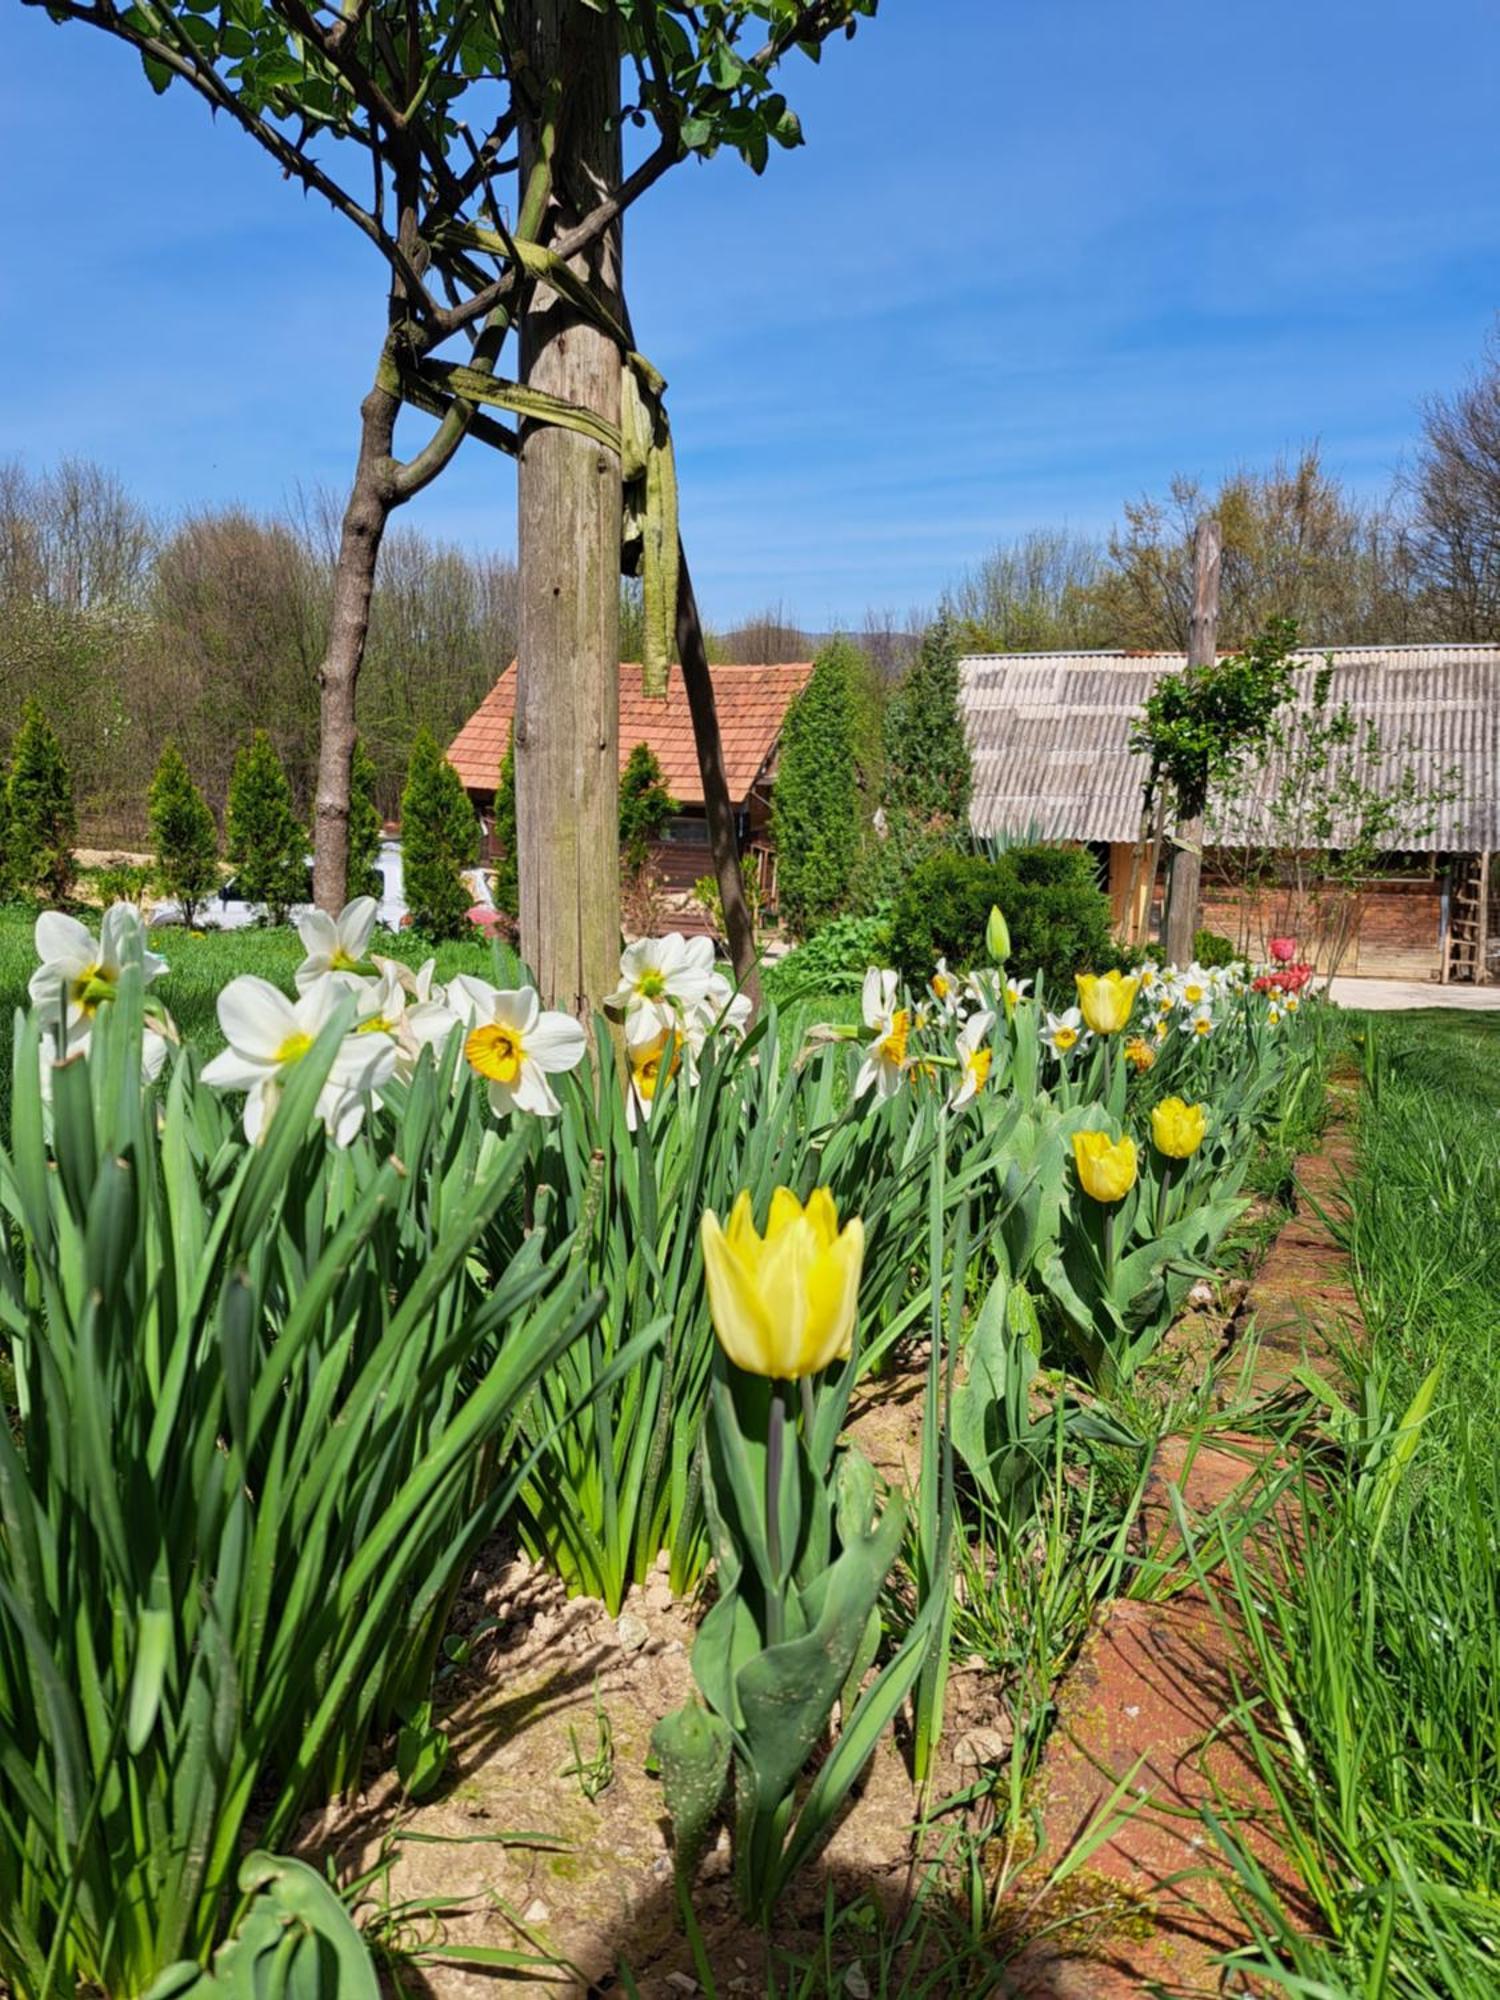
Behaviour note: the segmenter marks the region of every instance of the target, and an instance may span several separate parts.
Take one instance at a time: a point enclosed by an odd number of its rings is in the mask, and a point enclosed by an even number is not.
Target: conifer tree
[[[861,853],[865,812],[856,747],[862,691],[862,661],[850,642],[838,638],[819,655],[810,678],[789,709],[782,735],[771,812],[777,855],[778,900],[781,919],[797,936],[805,936],[846,908]]]
[[[496,850],[493,891],[497,908],[513,918],[519,918],[519,890],[514,745],[514,728],[512,723],[501,764],[493,811],[493,837]]]
[[[432,938],[463,936],[468,927],[467,913],[474,898],[461,872],[477,862],[479,829],[474,811],[456,771],[429,730],[422,728],[414,741],[402,801],[401,824],[405,898],[415,927]]]
[[[240,891],[246,901],[264,904],[272,922],[285,923],[292,906],[308,897],[308,832],[295,811],[290,787],[280,760],[265,730],[256,730],[250,745],[237,755],[229,790],[227,810],[227,853],[237,867]]]
[[[194,783],[183,756],[173,741],[164,746],[150,789],[148,807],[156,887],[179,904],[184,925],[193,927],[203,904],[219,885],[218,830],[211,809]]]
[[[376,797],[377,769],[363,738],[356,738],[351,774],[347,894],[350,899],[368,894],[379,900],[384,895],[384,880],[378,865],[383,831],[383,824]]]
[[[946,612],[928,629],[917,658],[887,704],[883,735],[886,762],[884,800],[890,843],[904,869],[929,852],[951,844],[965,833],[972,782],[972,765],[960,707],[960,657],[955,635]]]
[[[7,790],[7,851],[14,890],[59,902],[68,898],[75,870],[76,813],[70,772],[59,740],[38,703],[27,700],[13,747]]]
[[[647,862],[650,844],[679,809],[678,801],[667,790],[659,757],[645,742],[633,746],[620,780],[619,803],[619,833],[622,856],[629,874],[638,875]]]

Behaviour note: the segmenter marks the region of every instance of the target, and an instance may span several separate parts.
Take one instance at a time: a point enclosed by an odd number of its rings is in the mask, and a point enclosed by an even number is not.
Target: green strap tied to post
[[[632,348],[624,327],[569,266],[546,247],[467,224],[447,230],[450,241],[514,259],[528,276],[545,283],[615,343],[621,351],[620,425],[550,394],[463,364],[424,359],[392,386],[412,400],[421,400],[421,390],[509,411],[523,420],[569,428],[612,451],[620,460],[623,491],[622,572],[643,580],[643,692],[664,697],[674,644],[680,553],[677,479],[673,444],[664,401],[665,379],[647,359]]]

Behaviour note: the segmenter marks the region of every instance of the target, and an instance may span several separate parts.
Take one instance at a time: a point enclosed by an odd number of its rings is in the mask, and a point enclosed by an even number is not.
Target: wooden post
[[[1477,911],[1475,984],[1488,984],[1490,852],[1486,849],[1480,856]]]
[[[520,582],[515,748],[521,946],[545,1001],[586,1015],[618,982],[620,903],[618,844],[618,623],[622,488],[618,455],[568,428],[535,423],[524,427],[519,470],[518,539]],[[568,0],[538,0],[525,11],[529,107],[521,129],[522,180],[542,148],[555,140],[554,195],[549,214],[550,232],[568,226],[620,179],[618,42],[614,17]],[[534,289],[521,326],[522,377],[528,385],[592,410],[615,426],[620,420],[620,354],[615,342],[540,283]],[[621,287],[619,232],[615,228],[573,266],[617,312]],[[555,136],[540,106],[557,78],[565,84]]]
[[[1199,813],[1178,822],[1170,866],[1165,931],[1165,949],[1168,960],[1182,966],[1192,961],[1198,921],[1202,869],[1203,815]],[[1194,539],[1194,586],[1187,659],[1189,667],[1211,665],[1215,659],[1221,555],[1221,531],[1216,519],[1207,516],[1198,521]]]

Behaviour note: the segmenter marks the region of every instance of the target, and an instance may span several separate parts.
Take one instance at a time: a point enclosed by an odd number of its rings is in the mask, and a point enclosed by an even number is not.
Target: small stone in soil
[[[625,1612],[615,1621],[615,1633],[618,1644],[627,1652],[640,1650],[649,1640],[649,1630],[643,1619],[633,1612]]]
[[[958,1740],[954,1748],[954,1762],[959,1767],[981,1767],[1003,1761],[1010,1748],[1010,1739],[1007,1732],[994,1727],[976,1727],[965,1732]]]
[[[550,1908],[541,1898],[535,1898],[526,1908],[523,1913],[523,1920],[529,1923],[541,1923],[547,1921],[550,1916]]]

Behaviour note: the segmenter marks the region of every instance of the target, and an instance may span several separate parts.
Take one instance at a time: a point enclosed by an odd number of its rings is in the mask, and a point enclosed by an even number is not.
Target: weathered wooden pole
[[[1164,947],[1169,961],[1183,967],[1194,958],[1194,942],[1198,925],[1204,831],[1202,810],[1178,821],[1169,872],[1167,905],[1164,929]],[[1187,667],[1211,665],[1215,659],[1221,559],[1221,535],[1218,521],[1206,516],[1197,523],[1194,540],[1193,600],[1189,626]]]
[[[518,495],[519,614],[515,749],[521,947],[546,1002],[585,1014],[618,984],[620,917],[618,841],[618,623],[622,488],[618,454],[561,425],[524,426]],[[554,167],[549,234],[576,223],[620,177],[618,47],[615,16],[568,0],[537,0],[526,11],[527,112],[521,127],[522,179],[544,148],[553,148]],[[521,328],[521,372],[526,383],[619,425],[621,357],[617,343],[540,284],[527,305]],[[618,225],[572,266],[617,315],[622,287]]]

